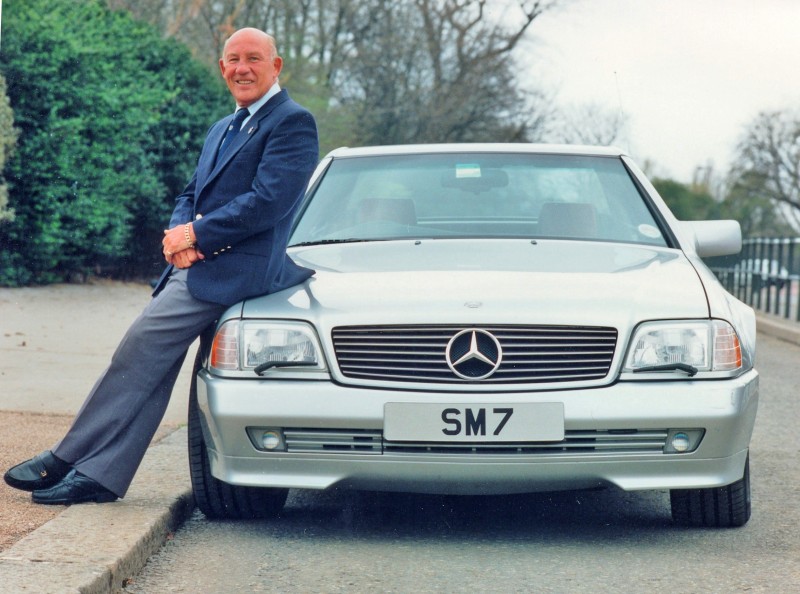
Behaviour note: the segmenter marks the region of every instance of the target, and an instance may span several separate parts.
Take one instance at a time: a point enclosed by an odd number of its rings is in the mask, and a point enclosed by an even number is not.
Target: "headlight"
[[[638,327],[631,343],[624,367],[623,372],[670,371],[686,371],[691,375],[700,372],[736,372],[742,368],[742,358],[741,347],[737,334],[730,324],[721,320],[707,321],[670,321],[645,323]]]
[[[290,370],[294,372],[326,371],[321,346],[314,330],[310,325],[300,322],[285,322],[258,320],[230,320],[222,325],[216,333],[211,349],[210,366],[213,370],[224,371],[254,371],[260,375],[269,371]]]

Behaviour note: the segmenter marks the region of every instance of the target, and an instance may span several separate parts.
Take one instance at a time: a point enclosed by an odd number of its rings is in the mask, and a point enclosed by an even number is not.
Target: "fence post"
[[[791,279],[792,261],[792,240],[788,238],[782,240],[781,257],[779,260],[779,274],[783,277],[781,262],[786,262],[785,268],[787,272],[786,279],[782,279],[783,283],[778,293],[782,293],[782,297],[784,301],[783,317],[790,319],[791,315],[791,303],[792,283]]]
[[[756,309],[761,309],[761,301],[762,301],[760,277],[756,274],[753,273],[752,269],[757,269],[762,258],[763,244],[763,238],[755,238],[754,243],[755,252],[752,259],[747,261],[751,268],[750,281],[751,279],[752,302]]]
[[[738,262],[732,265],[726,264],[725,268],[713,268],[717,277],[732,294],[755,309],[783,317],[800,323],[800,298],[797,294],[800,289],[800,237],[792,238],[749,238],[743,240]]]
[[[758,263],[758,268],[761,273],[761,278],[766,286],[767,290],[766,301],[764,305],[764,310],[768,313],[775,313],[772,304],[772,298],[773,292],[772,288],[775,284],[772,277],[772,262],[775,258],[775,254],[776,240],[772,239],[767,239],[766,252],[766,257],[761,259]],[[766,265],[766,270],[764,269]]]

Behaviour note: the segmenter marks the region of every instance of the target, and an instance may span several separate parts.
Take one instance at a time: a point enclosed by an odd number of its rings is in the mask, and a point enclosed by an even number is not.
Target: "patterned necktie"
[[[217,157],[220,158],[239,132],[242,126],[244,119],[249,116],[249,112],[247,108],[241,108],[236,113],[232,122],[229,127],[219,148]]]

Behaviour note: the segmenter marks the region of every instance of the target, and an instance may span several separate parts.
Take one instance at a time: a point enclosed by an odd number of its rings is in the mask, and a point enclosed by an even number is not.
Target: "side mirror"
[[[699,257],[709,257],[731,255],[739,253],[742,248],[742,237],[740,223],[734,220],[714,220],[710,221],[681,221],[681,226],[689,232],[694,239],[695,249]]]

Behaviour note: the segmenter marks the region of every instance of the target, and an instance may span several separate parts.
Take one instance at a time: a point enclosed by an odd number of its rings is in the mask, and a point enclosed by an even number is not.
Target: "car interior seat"
[[[538,235],[557,237],[579,237],[592,238],[597,236],[597,218],[596,211],[593,205],[585,203],[547,202],[542,205],[539,215],[537,227]]]
[[[358,210],[358,223],[371,222],[393,222],[405,225],[417,225],[417,219],[414,201],[408,198],[372,198],[363,200],[359,203]]]

